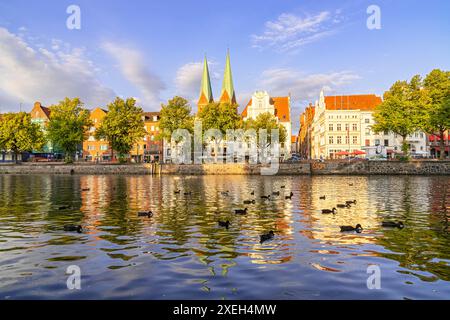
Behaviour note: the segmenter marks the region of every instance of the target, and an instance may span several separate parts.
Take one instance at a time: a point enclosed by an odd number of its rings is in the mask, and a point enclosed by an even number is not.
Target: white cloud
[[[160,96],[160,92],[166,88],[165,85],[159,76],[150,71],[148,66],[145,62],[143,55],[139,51],[110,42],[103,43],[102,47],[118,62],[119,69],[126,79],[138,89],[142,96],[137,99],[148,107],[158,106],[161,101]]]
[[[62,50],[34,46],[22,38],[10,32],[4,28],[0,28],[0,108],[1,112],[18,110],[20,102],[24,104],[24,109],[28,109],[34,101],[40,101],[45,105],[56,103],[66,97],[80,97],[87,107],[92,107],[104,105],[114,98],[115,94],[113,90],[104,86],[98,79],[93,69],[93,63],[87,58],[83,49],[78,48]]]
[[[281,14],[276,21],[270,21],[266,22],[264,32],[260,35],[252,35],[251,38],[253,47],[262,49],[269,48],[279,52],[286,52],[296,50],[305,45],[319,40],[336,32],[335,25],[341,22],[341,11],[337,10],[333,13],[328,11],[324,11],[314,15],[306,15],[302,17],[287,13]]]
[[[350,71],[344,71],[327,73],[305,74],[295,70],[289,69],[269,69],[262,72],[259,87],[267,91],[272,96],[285,96],[291,94],[292,109],[291,110],[291,118],[294,134],[298,128],[299,116],[303,109],[309,102],[314,103],[318,98],[321,89],[324,89],[325,94],[333,94],[347,85],[360,78],[360,76]]]
[[[179,68],[176,74],[175,82],[176,90],[176,94],[184,97],[191,101],[196,103],[199,96],[202,76],[203,70],[203,62],[192,62],[184,65]],[[214,72],[214,68],[215,64],[213,61],[208,61],[208,65],[210,73],[210,77],[212,82],[215,80],[219,79],[220,73]],[[214,87],[213,90],[214,93]]]

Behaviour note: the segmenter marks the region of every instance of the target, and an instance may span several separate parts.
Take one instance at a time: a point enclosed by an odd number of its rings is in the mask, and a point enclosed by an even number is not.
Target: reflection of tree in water
[[[393,229],[383,229],[383,237],[377,237],[376,242],[394,253],[380,253],[380,255],[399,262],[401,267],[411,270],[412,271],[400,271],[403,273],[410,273],[418,277],[423,281],[437,281],[438,279],[450,281],[450,268],[447,261],[450,260],[450,234],[437,226],[432,212],[417,212],[414,203],[414,196],[411,191],[417,191],[415,188],[416,184],[411,182],[411,177],[404,177],[403,197],[401,202],[407,227],[401,230]],[[440,197],[440,192],[435,193],[438,190],[433,190],[429,193],[431,197]],[[434,276],[428,276],[413,272],[416,271],[431,273]]]
[[[127,177],[121,176],[114,177],[107,177],[109,188],[104,192],[108,192],[108,199],[102,209],[104,213],[99,222],[99,227],[108,227],[108,233],[100,236],[103,239],[118,245],[123,245],[135,242],[135,236],[139,234],[142,229],[142,225],[139,219],[137,219],[137,214],[136,210],[132,210],[129,205],[129,196],[130,196],[127,184]]]

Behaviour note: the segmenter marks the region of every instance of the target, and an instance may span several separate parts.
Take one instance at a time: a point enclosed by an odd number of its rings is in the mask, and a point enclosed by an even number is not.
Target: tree
[[[172,132],[178,129],[185,129],[192,133],[193,131],[194,118],[191,114],[191,108],[187,100],[179,96],[175,96],[175,97],[168,101],[167,105],[162,104],[161,106],[160,119],[159,123],[160,133],[157,139],[171,139]]]
[[[31,115],[24,112],[20,112],[18,113],[7,113],[2,116],[0,124],[0,148],[6,151],[10,151],[14,153],[16,162],[19,154],[25,152],[29,152],[40,149],[45,145],[45,136],[39,125],[31,122]]]
[[[423,84],[429,99],[429,103],[427,107],[427,121],[424,130],[431,134],[437,134],[440,138],[440,159],[443,160],[445,155],[445,144],[444,146],[445,131],[450,130],[450,71],[444,71],[437,69],[435,69],[428,74],[424,80]]]
[[[50,120],[47,127],[47,136],[50,141],[64,151],[65,155],[65,162],[68,163],[73,161],[73,155],[76,151],[78,146],[86,139],[89,128],[92,124],[89,118],[89,111],[83,108],[83,104],[79,98],[70,99],[66,98],[57,105],[50,106]]]
[[[119,161],[124,162],[124,156],[129,153],[133,146],[137,141],[145,136],[146,132],[144,128],[143,112],[142,108],[136,106],[136,102],[132,97],[125,100],[118,97],[113,102],[108,105],[108,112],[95,132],[95,139],[104,139],[108,141],[112,150],[112,160],[114,157],[114,149],[119,153]]]
[[[390,131],[402,137],[402,152],[407,155],[409,149],[406,140],[407,136],[422,128],[426,118],[426,110],[422,107],[426,104],[427,97],[421,89],[421,77],[417,75],[412,78],[410,82],[404,81],[396,81],[384,95],[384,100],[376,109],[374,113],[374,119],[376,123],[371,128],[376,132]]]
[[[256,119],[249,119],[244,122],[244,128],[248,130],[249,129],[255,129],[258,136],[259,141],[259,129],[266,129],[268,136],[268,142],[272,141],[271,140],[271,130],[275,129],[279,129],[279,143],[285,143],[287,138],[287,131],[284,126],[277,121],[277,118],[268,112],[262,113],[257,116]]]
[[[240,121],[241,119],[237,111],[238,106],[227,103],[214,103],[210,103],[203,108],[199,114],[199,117],[202,121],[202,126],[204,131],[211,129],[216,129],[220,130],[225,135],[227,130],[235,129],[239,128]]]

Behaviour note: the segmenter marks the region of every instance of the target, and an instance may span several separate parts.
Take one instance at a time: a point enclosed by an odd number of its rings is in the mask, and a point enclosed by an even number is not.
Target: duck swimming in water
[[[322,196],[321,195],[320,200],[325,200],[326,198],[326,196]]]
[[[285,196],[286,201],[287,200],[291,200],[293,195],[294,195],[293,192],[292,193],[291,191],[289,196]]]
[[[272,195],[279,196],[280,194],[280,192],[278,191],[276,192],[272,192]]]
[[[247,210],[249,209],[246,208],[244,209],[237,209],[235,210],[235,214],[247,214]]]
[[[184,194],[185,196],[190,195],[193,193],[190,191],[188,192],[184,192]]]
[[[229,191],[227,190],[228,191],[221,192],[221,194],[226,196],[229,195]]]
[[[397,228],[401,229],[405,227],[404,226],[403,222],[399,221],[400,222],[383,221],[385,222],[382,222],[382,226],[384,227]]]
[[[351,226],[340,226],[340,231],[343,232],[356,231],[357,233],[361,233],[363,229],[361,225],[359,224],[358,223],[355,227]]]
[[[337,210],[337,209],[333,207],[333,209],[329,210],[331,209],[322,209],[322,213],[324,214],[328,214],[332,213],[335,214]]]
[[[72,207],[68,205],[65,205],[61,206],[57,209],[60,210],[65,210],[70,208]]]
[[[253,190],[250,194],[250,195],[254,195],[255,193]]]
[[[273,239],[274,235],[274,231],[269,231],[269,233],[261,235],[260,238],[260,243],[262,243],[269,240]]]
[[[348,203],[344,204],[337,204],[337,208],[349,208],[352,206]]]
[[[153,215],[152,211],[141,211],[143,212],[138,212],[138,217],[146,217],[151,218]]]
[[[243,203],[246,204],[255,204],[255,200],[254,199],[252,200],[244,200]]]
[[[224,227],[227,229],[230,227],[228,226],[232,224],[227,220],[228,221],[220,221],[219,219],[218,224],[219,226]]]
[[[265,196],[264,194],[262,197],[261,195],[261,199],[265,199],[269,200],[270,199],[270,195]]]
[[[82,232],[82,226],[80,225],[66,225],[63,227],[64,231],[73,232],[83,233]]]
[[[180,190],[176,190],[175,192],[174,190],[174,194],[180,194],[181,191]]]
[[[346,201],[346,204],[356,204],[356,200],[352,200],[350,201]]]

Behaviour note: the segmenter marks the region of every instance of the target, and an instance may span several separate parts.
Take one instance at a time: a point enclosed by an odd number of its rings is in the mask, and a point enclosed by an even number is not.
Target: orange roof
[[[281,122],[286,122],[290,121],[289,97],[271,97],[270,99],[270,103],[275,105],[274,106],[275,110],[275,114]],[[252,100],[251,98],[247,105],[243,111],[241,115],[243,118],[248,116],[247,115],[247,111],[248,107],[252,104]]]
[[[375,109],[378,105],[382,103],[381,97],[377,96],[373,94],[367,95],[357,95],[335,96],[326,96],[325,99],[326,110],[358,110],[371,111]]]

